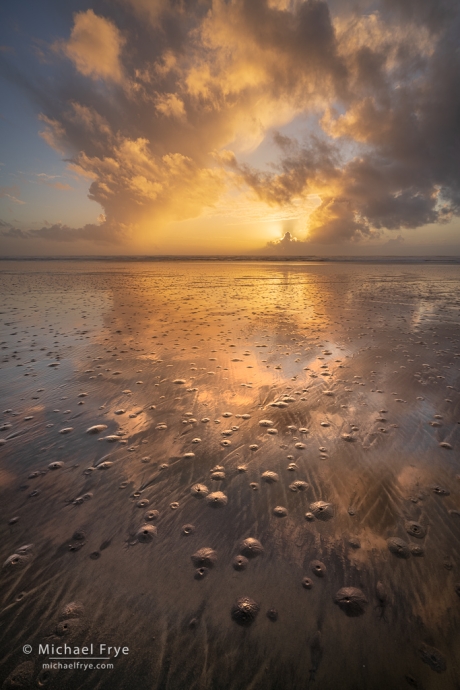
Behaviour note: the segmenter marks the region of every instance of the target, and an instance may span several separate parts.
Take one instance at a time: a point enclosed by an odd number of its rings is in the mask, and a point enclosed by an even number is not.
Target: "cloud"
[[[376,146],[371,153],[365,152],[344,161],[337,144],[312,139],[308,146],[298,147],[292,141],[291,152],[287,155],[285,143],[279,172],[260,173],[244,165],[236,167],[244,182],[253,188],[259,197],[272,205],[288,205],[296,198],[317,192],[322,201],[310,214],[305,230],[309,241],[335,242],[339,241],[357,241],[378,236],[382,229],[416,228],[426,224],[447,222],[459,209],[455,194],[450,194],[450,188],[442,185],[442,176],[437,174],[430,158],[421,169],[400,150],[392,156],[385,155]]]
[[[13,202],[20,205],[24,205],[26,202],[18,198],[20,195],[20,188],[16,185],[11,186],[4,186],[0,187],[0,198],[4,198],[8,199]]]
[[[74,15],[74,24],[69,40],[56,43],[56,47],[62,50],[66,56],[70,59],[81,74],[96,79],[102,78],[116,82],[122,82],[123,72],[120,61],[120,54],[124,41],[120,32],[113,22],[106,18],[95,14],[93,10],[89,9],[85,12],[79,12]]]
[[[129,228],[123,228],[119,225],[116,227],[110,227],[106,222],[100,225],[94,224],[87,224],[79,228],[73,228],[61,223],[49,224],[45,225],[38,229],[22,229],[15,227],[11,224],[0,221],[0,237],[7,239],[36,240],[41,239],[49,242],[66,243],[74,243],[80,241],[88,241],[103,245],[121,244],[125,241],[123,230],[127,231]]]
[[[54,44],[55,78],[34,86],[30,93],[41,102],[42,138],[66,159],[71,170],[88,179],[89,197],[101,206],[105,218],[93,235],[100,241],[153,243],[170,222],[203,216],[233,198],[257,200],[257,215],[262,204],[273,217],[298,219],[294,230],[305,244],[367,241],[384,235],[385,230],[416,229],[430,223],[443,223],[460,214],[460,89],[460,7],[457,0],[375,0],[364,12],[354,0],[120,0],[76,13],[68,35]],[[58,227],[35,236],[45,238],[93,236],[83,228]],[[281,248],[299,247],[292,228],[285,228]],[[265,159],[252,153],[263,141]]]
[[[219,109],[239,96],[253,100],[255,95],[263,99],[262,108],[257,107],[257,115],[275,102],[283,110],[282,96],[288,96],[288,110],[295,112],[338,92],[346,85],[347,69],[340,56],[328,4],[320,0],[310,0],[296,4],[296,10],[290,11],[262,0],[239,0],[232,2],[217,0],[201,25],[199,33],[201,54],[187,75],[187,88],[192,95],[203,98]],[[274,117],[273,108],[268,108],[270,117]]]
[[[49,187],[55,189],[62,191],[68,191],[73,189],[69,184],[56,181],[52,181],[61,176],[55,175],[51,175],[44,173],[36,173],[35,175],[38,179],[34,182],[38,182],[40,184],[44,184]]]
[[[220,169],[201,167],[191,157],[178,153],[169,153],[162,155],[155,155],[147,139],[139,138],[134,140],[121,136],[116,136],[101,156],[89,156],[82,152],[75,160],[75,169],[95,178],[89,189],[89,197],[98,202],[106,209],[107,218],[113,219],[116,210],[117,220],[129,224],[133,219],[148,221],[152,216],[158,221],[162,218],[177,220],[197,216],[204,207],[210,205],[217,200],[222,189],[224,175]]]
[[[64,128],[60,122],[56,119],[51,118],[42,113],[39,116],[39,120],[45,123],[45,129],[39,132],[40,137],[52,148],[57,152],[63,155],[65,154],[66,133]]]
[[[286,231],[280,240],[272,241],[268,242],[266,248],[271,253],[282,255],[299,255],[305,247],[306,242],[301,242],[288,231]]]
[[[287,205],[296,196],[317,192],[322,202],[310,215],[304,234],[308,241],[357,241],[377,236],[384,229],[417,228],[430,223],[444,223],[460,213],[460,168],[453,162],[460,152],[459,94],[454,84],[460,82],[460,54],[455,47],[459,34],[459,12],[454,22],[450,12],[450,22],[437,26],[438,34],[430,39],[425,27],[412,26],[405,34],[414,40],[402,46],[401,26],[392,36],[390,19],[383,28],[382,21],[354,20],[353,39],[342,40],[340,49],[348,68],[349,94],[340,108],[326,107],[321,118],[322,136],[310,136],[303,145],[286,137],[274,138],[281,152],[274,172],[263,172],[246,165],[232,164],[246,183],[269,204]],[[369,33],[376,38],[371,45],[362,45]]]
[[[395,238],[393,238],[384,243],[383,247],[390,249],[397,249],[402,245],[406,242],[405,241],[402,235],[399,235]]]
[[[167,117],[171,117],[179,119],[184,119],[186,115],[185,111],[184,102],[175,94],[158,94],[155,107],[158,112],[161,113]]]
[[[48,183],[48,186],[61,191],[68,191],[73,189],[70,185],[66,183],[57,182],[55,183]]]
[[[159,19],[161,15],[167,13],[170,7],[169,0],[125,0],[126,4],[129,4],[141,18],[147,17],[150,22],[154,25],[158,25]],[[176,11],[183,12],[185,3],[180,2],[176,3]]]

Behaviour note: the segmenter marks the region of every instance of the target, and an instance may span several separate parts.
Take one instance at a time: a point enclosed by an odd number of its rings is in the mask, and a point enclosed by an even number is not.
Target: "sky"
[[[460,255],[460,2],[454,0],[68,0],[2,0],[0,11],[0,256],[43,256],[205,254],[312,255]]]

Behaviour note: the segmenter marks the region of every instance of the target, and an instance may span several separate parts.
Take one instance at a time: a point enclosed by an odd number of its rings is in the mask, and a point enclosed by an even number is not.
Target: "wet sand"
[[[1,305],[0,513],[0,687],[201,690],[405,689],[448,690],[460,687],[460,341],[460,270],[458,266],[410,265],[223,263],[0,262]],[[114,670],[43,670],[39,644],[83,646],[93,643],[129,647],[129,653],[113,659]]]

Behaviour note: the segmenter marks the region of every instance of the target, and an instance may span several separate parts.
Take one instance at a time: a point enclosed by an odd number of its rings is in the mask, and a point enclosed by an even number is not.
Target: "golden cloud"
[[[458,49],[459,2],[376,0],[369,12],[361,12],[354,2],[333,3],[323,0],[120,0],[104,5],[104,17],[89,9],[75,14],[69,36],[55,44],[54,59],[66,58],[65,89],[56,76],[56,97],[43,98],[43,139],[68,159],[70,170],[91,180],[89,196],[103,207],[105,236],[153,235],[172,221],[230,213],[242,217],[231,204],[254,205],[254,214],[244,211],[247,217],[262,219],[264,207],[268,218],[302,220],[304,237],[332,242],[366,239],[385,229],[415,228],[460,214],[459,132],[458,127],[460,65]],[[43,238],[57,235],[59,227],[51,233],[43,231]],[[73,237],[91,236],[82,230]]]
[[[123,72],[120,61],[120,55],[121,49],[125,42],[120,32],[113,22],[103,17],[97,15],[90,9],[85,12],[79,12],[74,15],[74,25],[69,39],[56,44],[75,65],[79,72],[94,79],[100,78],[116,82],[121,82],[123,78]]]

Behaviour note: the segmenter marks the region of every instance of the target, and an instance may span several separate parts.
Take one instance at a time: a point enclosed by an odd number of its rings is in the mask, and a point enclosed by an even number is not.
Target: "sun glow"
[[[11,74],[21,75],[21,85],[35,83],[46,92],[31,91],[30,97],[43,108],[33,123],[33,138],[51,147],[48,157],[42,152],[29,156],[41,166],[26,173],[13,145],[9,155],[14,165],[5,169],[0,194],[6,210],[1,213],[0,239],[8,254],[125,254],[131,252],[239,252],[308,251],[311,246],[334,253],[338,245],[368,248],[380,239],[399,251],[409,235],[457,243],[459,179],[451,167],[458,135],[457,105],[451,85],[458,82],[458,64],[449,57],[450,46],[457,45],[458,1],[444,0],[451,10],[427,13],[425,1],[419,15],[382,0],[368,13],[331,0],[267,0],[252,3],[240,0],[214,0],[206,12],[202,2],[187,4],[165,0],[123,0],[116,11],[111,2],[67,14],[67,25],[57,22],[51,31],[37,38],[42,59],[23,65],[18,32],[11,46],[4,46],[3,58],[11,62]],[[6,104],[17,97],[7,87]]]

